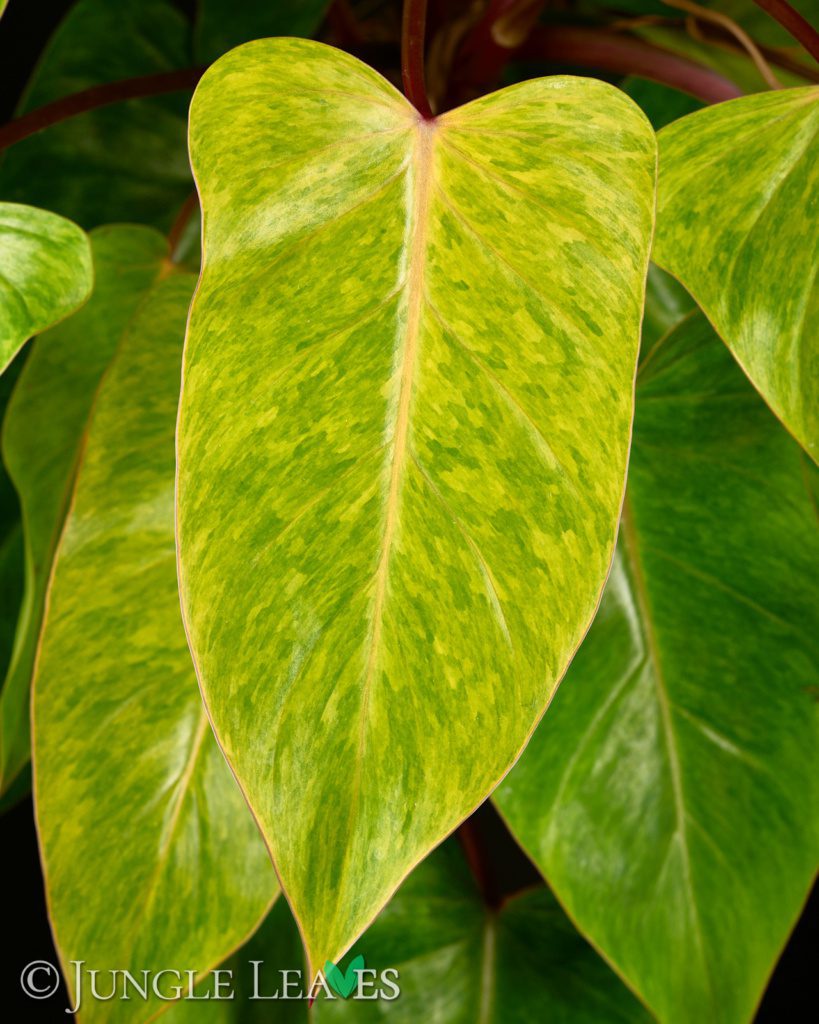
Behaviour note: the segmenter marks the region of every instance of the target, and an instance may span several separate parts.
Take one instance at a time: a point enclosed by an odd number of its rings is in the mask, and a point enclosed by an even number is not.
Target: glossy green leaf
[[[71,508],[58,549],[40,646],[34,687],[33,738],[36,810],[52,925],[63,963],[83,959],[87,970],[159,971],[165,969],[208,971],[245,940],[264,915],[278,887],[262,839],[214,739],[200,697],[179,611],[173,530],[174,434],[184,325],[195,278],[186,274],[163,279],[143,302],[111,364],[95,402]],[[154,998],[87,1002],[80,1015],[85,1022],[142,1022],[167,1005]]]
[[[216,732],[266,836],[314,965],[337,959],[380,909],[408,871],[487,795],[518,756],[590,621],[611,559],[629,442],[633,380],[653,210],[654,138],[646,119],[620,91],[597,81],[563,77],[523,83],[425,123],[387,81],[353,58],[315,42],[270,39],[235,50],[211,68],[196,91],[191,111],[191,152],[204,208],[204,266],[188,332],[179,425],[178,533],[182,597],[191,643]]]
[[[671,276],[652,263],[649,268],[646,287],[646,293],[641,342],[641,352],[646,353],[667,333],[679,324],[683,318],[696,309],[696,305],[684,288]]]
[[[117,221],[144,222],[166,229],[193,187],[186,152],[186,117],[191,93],[178,93],[110,105],[64,121],[14,145],[5,153],[0,170],[0,196],[50,208],[77,221],[86,228]],[[189,26],[184,16],[167,0],[81,0],[70,11],[45,50],[25,94],[19,114],[93,86],[133,77],[161,73],[193,66]]]
[[[26,340],[70,315],[88,298],[93,282],[90,247],[87,235],[76,225],[53,213],[27,206],[2,202],[0,206],[0,374],[4,371]]]
[[[690,115],[660,132],[661,163],[654,259],[686,286],[773,410],[813,457],[819,461],[819,334],[815,328],[819,310],[819,230],[819,86],[743,98]]]
[[[198,59],[209,63],[236,46],[251,40],[279,36],[311,36],[319,28],[330,0],[278,0],[274,4],[267,0],[198,0],[199,13],[196,30],[196,50]]]
[[[29,700],[30,682],[51,565],[70,499],[78,454],[82,445],[86,422],[98,383],[140,300],[162,272],[168,244],[155,230],[141,227],[112,227],[95,230],[91,235],[95,274],[95,291],[90,301],[77,315],[37,339],[10,401],[3,428],[3,458],[20,497],[24,521],[26,570],[25,594],[12,657],[0,699],[0,789],[5,788],[29,758]]]
[[[450,840],[418,867],[352,952],[364,956],[367,970],[397,969],[400,994],[395,1000],[317,1000],[315,1017],[318,1023],[388,1021],[407,1024],[428,1020],[441,1024],[476,1022],[483,1024],[542,1024],[649,1024],[650,1016],[571,925],[545,886],[510,898],[499,911],[490,911],[482,902],[456,841]],[[392,992],[369,975],[367,995],[380,988]]]
[[[549,713],[495,798],[518,839],[549,880],[573,920],[666,1024],[748,1021],[812,884],[819,860],[819,597],[817,507],[808,489],[819,473],[766,408],[700,313],[683,322],[643,363],[638,380],[636,420],[621,541],[600,611]]]

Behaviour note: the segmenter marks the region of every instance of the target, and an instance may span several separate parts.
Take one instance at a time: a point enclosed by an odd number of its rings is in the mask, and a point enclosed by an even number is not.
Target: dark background
[[[69,1020],[59,996],[38,1003],[24,996],[19,985],[19,973],[28,962],[40,959],[58,963],[48,925],[31,800],[27,797],[0,818],[0,848],[2,852],[2,917],[7,954],[2,961],[2,978],[0,982],[0,1006],[5,1020],[57,1023]],[[756,1019],[757,1024],[795,1024],[819,1022],[819,886],[815,886],[811,897],[773,975]],[[0,123],[10,118],[45,42],[71,4],[71,0],[12,0],[0,23]],[[504,893],[532,884],[538,877],[488,804],[478,813],[476,825],[494,864],[499,868],[498,887]],[[196,0],[174,0],[177,6],[191,15]]]

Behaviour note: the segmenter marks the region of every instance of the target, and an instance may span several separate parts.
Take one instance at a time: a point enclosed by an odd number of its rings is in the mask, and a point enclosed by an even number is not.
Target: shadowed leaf
[[[4,198],[45,206],[77,221],[87,229],[115,221],[144,222],[166,230],[192,188],[186,149],[186,117],[191,93],[179,93],[118,103],[67,119],[14,145],[4,154],[0,170],[0,193]],[[128,78],[163,73],[194,65],[187,19],[167,0],[78,0],[58,28],[37,65],[17,113],[21,114],[91,87]]]
[[[748,1021],[810,888],[819,860],[819,711],[814,690],[819,673],[819,548],[814,487],[819,472],[772,416],[700,313],[684,321],[643,363],[638,380],[637,409],[627,497],[618,552],[600,611],[552,707],[519,763],[494,795],[496,804],[579,926],[666,1024],[711,1020],[734,1024]]]
[[[382,972],[390,968],[398,972],[392,979],[401,989],[395,1001],[357,999],[328,1001],[321,996],[315,1005],[317,1023],[389,1021],[408,1024],[427,1019],[440,1024],[460,1024],[467,1021],[485,1024],[542,1024],[648,1024],[651,1017],[575,930],[546,888],[532,890],[508,899],[499,911],[490,911],[481,900],[456,841],[450,840],[419,865],[352,952],[365,955],[367,969]],[[371,999],[374,992],[394,993],[377,976],[364,975],[361,992]]]

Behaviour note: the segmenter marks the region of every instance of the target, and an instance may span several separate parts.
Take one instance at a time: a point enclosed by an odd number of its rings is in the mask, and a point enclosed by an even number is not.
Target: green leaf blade
[[[74,317],[37,339],[13,392],[3,424],[3,458],[22,504],[26,566],[25,592],[16,631],[15,643],[0,700],[0,775],[4,789],[29,759],[29,695],[32,672],[51,566],[70,500],[76,464],[93,399],[101,378],[139,302],[160,275],[167,252],[167,241],[152,229],[120,226],[96,229],[91,235],[96,290],[87,305]]]
[[[496,793],[494,800],[577,924],[662,1020],[673,1024],[701,1017],[739,1023],[750,1019],[770,972],[808,894],[819,860],[818,712],[814,689],[819,667],[816,566],[819,561],[815,506],[805,486],[817,470],[766,409],[701,313],[685,320],[641,366],[627,501],[618,550],[600,612],[551,709],[520,761]]]
[[[49,211],[13,203],[0,203],[0,372],[4,371],[26,340],[70,315],[89,297],[93,282],[90,246],[86,235],[77,225]]]
[[[557,78],[516,87],[425,124],[389,84],[353,58],[314,43],[282,40],[250,44],[220,60],[203,78],[192,107],[191,152],[204,210],[205,263],[188,333],[179,429],[179,508],[180,584],[191,644],[217,734],[265,833],[314,964],[336,961],[414,865],[486,796],[519,753],[592,616],[612,552],[629,440],[633,378],[653,209],[654,141],[646,120],[622,94],[600,83]],[[518,131],[501,138],[513,115]]]
[[[815,271],[819,261],[819,240],[815,212],[819,187],[819,87],[809,86],[747,97],[699,111],[663,129],[659,134],[661,172],[658,185],[658,216],[653,258],[689,290],[771,408],[815,460],[819,460],[819,348],[815,324],[819,308],[819,284]]]
[[[254,930],[278,889],[261,837],[212,735],[199,694],[179,612],[173,531],[174,430],[184,323],[195,279],[179,273],[158,283],[141,306],[99,392],[78,476],[74,499],[58,551],[38,659],[34,693],[34,757],[36,810],[53,927],[63,963],[81,959],[90,970],[158,971],[172,967],[202,974],[216,966]],[[147,1000],[86,1001],[81,1015],[90,1022],[145,1021],[169,1005],[152,996]]]

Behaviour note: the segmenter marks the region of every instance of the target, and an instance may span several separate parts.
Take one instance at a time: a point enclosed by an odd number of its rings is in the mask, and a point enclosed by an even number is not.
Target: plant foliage
[[[819,38],[815,0],[720,0],[435,3],[389,0],[234,1],[76,0],[44,48],[0,138],[0,501],[0,814],[32,790],[49,914],[67,997],[89,1024],[272,1024],[345,1021],[749,1023],[819,867]],[[190,991],[175,1004],[155,990],[97,999],[76,985],[77,961],[98,980],[191,969]],[[260,972],[299,972],[301,999],[258,998]],[[397,998],[364,999],[361,978],[396,971]],[[211,971],[219,966],[234,979],[232,999],[213,998]],[[23,0],[12,0],[0,44],[11,45]]]

